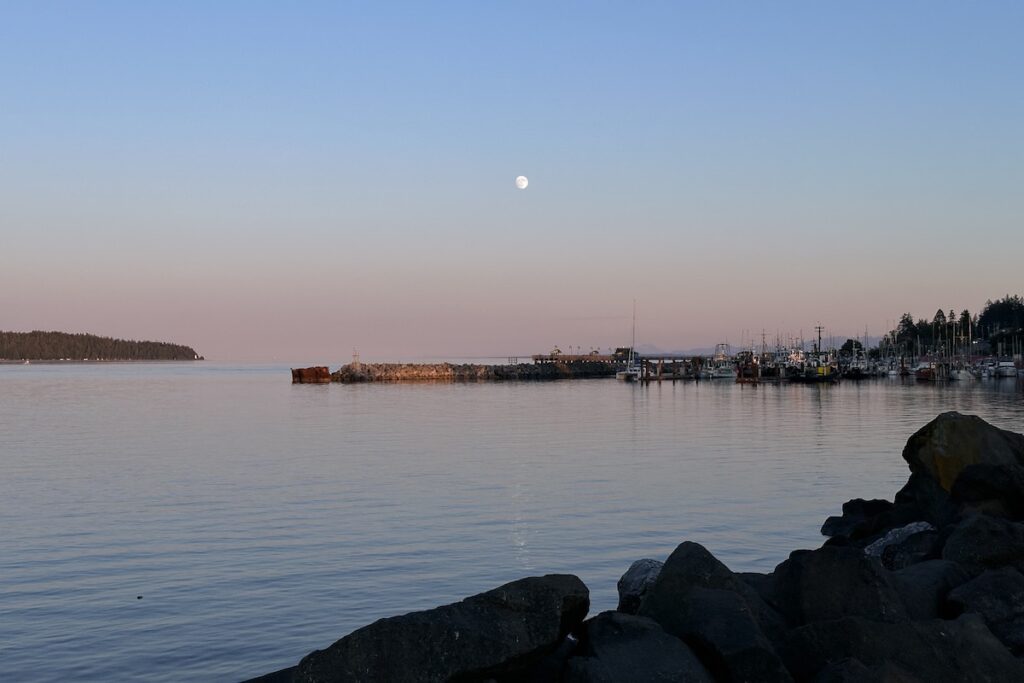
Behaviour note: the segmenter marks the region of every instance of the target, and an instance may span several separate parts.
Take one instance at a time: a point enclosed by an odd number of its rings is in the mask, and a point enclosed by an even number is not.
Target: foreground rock
[[[616,612],[605,612],[585,623],[577,655],[569,660],[565,680],[575,683],[619,683],[623,681],[687,681],[695,683],[710,683],[714,680],[701,662],[682,641],[668,634],[654,620]]]
[[[975,579],[956,588],[950,592],[947,601],[950,610],[959,613],[963,612],[980,614],[994,634],[1013,652],[1019,656],[1024,650],[1024,575],[1009,566],[1000,569],[987,571]]]
[[[900,622],[908,620],[902,598],[879,560],[854,547],[824,547],[814,551],[796,551],[774,571],[776,603],[791,627],[818,621],[834,620],[846,616],[858,616],[880,622]]]
[[[957,478],[951,491],[951,500],[964,511],[972,511],[1019,521],[1024,520],[1024,466],[1012,464],[1006,465],[976,464],[966,467]]]
[[[651,559],[642,559],[634,562],[619,580],[617,586],[619,597],[617,611],[628,614],[636,614],[643,599],[654,584],[663,566],[662,562]]]
[[[843,505],[843,515],[829,518],[821,531],[832,537],[817,550],[796,550],[770,574],[734,573],[698,543],[682,542],[665,561],[639,560],[619,580],[619,609],[583,622],[589,605],[588,589],[574,576],[560,575],[524,579],[452,605],[378,621],[303,659],[298,666],[255,679],[261,683],[332,681],[534,681],[546,682],[669,681],[863,683],[1024,682],[1024,464],[1024,437],[993,427],[977,418],[947,412],[911,437],[903,452],[912,473],[893,501],[856,499]]]
[[[890,665],[922,682],[1010,682],[1024,680],[1024,667],[989,630],[979,615],[963,615],[955,621],[935,620],[891,624],[855,617],[812,623],[799,628],[794,632],[785,653],[787,665],[798,680],[811,680],[829,666],[845,660],[855,659],[870,670]]]
[[[912,473],[924,473],[937,482],[948,492],[959,475],[966,467],[977,464],[1000,465],[1024,465],[1024,436],[994,427],[977,416],[963,415],[955,411],[942,414],[911,436],[903,452],[903,458],[907,461]]]
[[[715,558],[699,544],[687,542],[680,545],[668,559],[641,605],[640,614],[651,618],[660,624],[665,631],[681,639],[695,651],[717,680],[731,680],[788,681],[792,680],[775,651],[771,636],[780,637],[783,628],[781,618],[765,603],[754,589]]]
[[[324,650],[315,651],[303,659],[297,667],[272,674],[257,681],[284,683],[392,681],[505,680],[531,680],[544,668],[546,657],[552,655],[570,632],[583,621],[589,608],[589,591],[577,577],[569,575],[548,575],[523,579],[450,605],[380,620],[348,635]]]

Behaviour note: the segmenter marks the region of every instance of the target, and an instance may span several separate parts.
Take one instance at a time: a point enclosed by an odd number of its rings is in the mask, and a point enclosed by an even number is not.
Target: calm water
[[[882,380],[829,387],[686,384],[640,387],[603,380],[533,384],[354,386],[292,386],[287,368],[204,363],[152,365],[0,366],[0,657],[6,680],[236,681],[295,663],[300,657],[377,618],[442,604],[526,575],[575,572],[591,587],[594,612],[615,606],[615,581],[635,558],[665,558],[682,539],[699,541],[735,570],[770,570],[794,548],[820,546],[819,525],[849,497],[891,497],[908,475],[899,453],[907,437],[941,410],[975,413],[1003,428],[1024,432],[1024,394],[1015,380],[925,386]]]

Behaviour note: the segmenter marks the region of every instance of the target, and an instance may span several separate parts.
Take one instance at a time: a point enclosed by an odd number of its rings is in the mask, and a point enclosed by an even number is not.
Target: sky
[[[819,322],[832,335],[881,334],[905,312],[930,319],[938,308],[977,311],[990,299],[1024,291],[1024,3],[1016,2],[559,2],[155,2],[0,2],[0,329],[70,331],[189,344],[209,359],[339,364],[357,348],[364,360],[516,355],[627,344],[635,299],[637,343],[672,351],[811,331]],[[518,174],[530,177],[527,190],[515,189]]]

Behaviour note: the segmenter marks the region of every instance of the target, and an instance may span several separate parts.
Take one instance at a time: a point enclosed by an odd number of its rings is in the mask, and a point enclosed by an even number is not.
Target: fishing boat
[[[943,381],[947,381],[951,379],[949,365],[943,362],[931,361],[921,361],[914,369],[914,376],[916,380],[934,382]]]
[[[710,368],[710,379],[734,379],[738,376],[730,356],[728,344],[721,343],[716,345],[716,348]]]
[[[839,382],[840,376],[838,369],[831,365],[826,359],[822,358],[817,354],[813,354],[808,356],[798,371],[790,377],[790,381],[800,383],[834,383]]]
[[[816,326],[818,333],[818,340],[811,353],[806,354],[800,353],[798,361],[794,368],[795,372],[790,376],[790,381],[800,383],[835,383],[839,381],[840,373],[836,367],[829,362],[829,354],[822,350],[821,337],[822,326]]]
[[[855,380],[864,379],[870,376],[870,370],[868,360],[861,354],[857,354],[849,363],[841,375],[845,379],[851,379]]]

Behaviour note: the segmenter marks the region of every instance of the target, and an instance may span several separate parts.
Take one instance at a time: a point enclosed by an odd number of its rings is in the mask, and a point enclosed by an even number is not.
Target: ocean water
[[[1011,380],[925,385],[886,379],[829,386],[747,386],[713,382],[635,386],[604,379],[520,384],[292,385],[287,367],[204,363],[180,364],[0,366],[0,653],[5,679],[20,681],[237,681],[286,666],[377,618],[440,605],[524,576],[564,571],[579,575],[591,589],[592,613],[616,606],[616,581],[634,559],[664,558],[684,539],[700,542],[736,571],[769,571],[795,548],[820,546],[820,523],[851,497],[892,497],[909,474],[899,452],[910,434],[943,410],[977,414],[1003,428],[1024,432],[1024,383]]]

